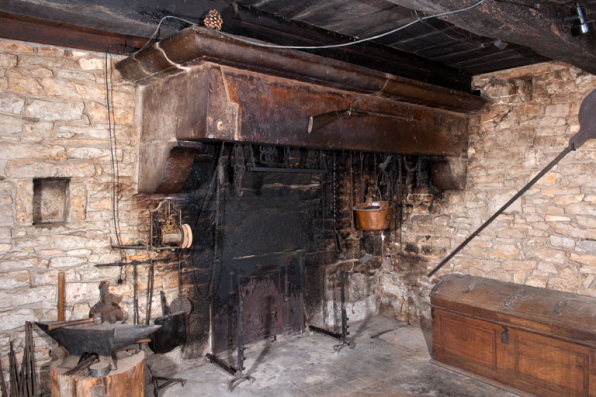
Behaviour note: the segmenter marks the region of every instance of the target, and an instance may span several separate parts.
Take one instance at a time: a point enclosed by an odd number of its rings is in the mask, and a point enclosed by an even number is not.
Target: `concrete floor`
[[[227,383],[232,377],[214,365],[208,365],[183,371],[174,376],[188,379],[185,386],[175,385],[163,391],[163,397],[207,396],[214,397],[220,396],[251,397],[259,396],[292,397],[373,397],[447,396],[454,397],[511,397],[515,395],[430,364],[429,346],[430,338],[427,331],[423,333],[418,327],[383,317],[374,317],[350,326],[351,336],[357,341],[354,349],[345,348],[336,356],[333,351],[334,339],[319,334],[309,335],[308,331],[301,335],[280,338],[276,341],[251,345],[246,350],[245,373],[255,378],[254,384],[244,381],[237,385],[231,394],[227,389]],[[225,358],[233,362],[233,356]]]

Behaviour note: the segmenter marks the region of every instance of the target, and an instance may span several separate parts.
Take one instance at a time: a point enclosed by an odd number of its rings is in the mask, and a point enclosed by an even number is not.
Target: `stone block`
[[[27,259],[4,259],[0,260],[0,271],[7,271],[20,270],[28,268],[40,269],[47,268],[48,260],[39,258],[29,258]]]
[[[575,248],[575,240],[567,237],[565,237],[554,235],[549,236],[549,240],[552,246],[573,249]]]
[[[552,187],[545,188],[541,190],[541,194],[548,197],[551,197],[563,195],[579,195],[580,193],[580,188],[578,187],[570,187],[550,186]]]
[[[12,93],[4,92],[6,93],[0,93],[0,111],[4,113],[16,114],[20,114],[24,107],[25,101],[22,97]]]
[[[58,78],[70,81],[88,81],[95,82],[95,76],[93,73],[76,70],[70,70],[67,69],[63,70],[59,70],[56,76]]]
[[[592,266],[596,266],[596,255],[579,255],[572,252],[570,257],[569,259],[575,262],[580,263],[583,265]]]
[[[30,286],[31,280],[29,271],[25,270],[19,270],[21,271],[4,272],[0,273],[0,289],[10,289]]]
[[[109,237],[105,236],[85,237],[80,236],[76,235],[58,235],[54,237],[54,247],[61,249],[68,249],[91,248],[105,248],[109,247]]]
[[[536,257],[543,261],[550,262],[558,264],[564,264],[566,261],[566,252],[562,250],[554,249],[546,247],[542,247],[540,248],[535,248],[527,250],[527,255],[530,257]]]
[[[109,132],[107,126],[102,125],[98,126],[91,126],[69,125],[57,126],[57,137],[63,137],[70,138],[74,136],[82,136],[86,136],[95,139],[104,140],[104,145],[109,138]]]
[[[66,283],[66,301],[73,303],[83,301],[94,302],[99,301],[99,288],[98,290],[99,283],[91,282],[92,283],[78,282],[73,283]]]
[[[555,196],[553,200],[554,200],[555,204],[561,206],[567,206],[571,204],[578,203],[579,203],[583,200],[584,196],[583,194],[579,194],[575,195],[569,195]]]
[[[75,148],[70,148],[67,150],[68,158],[83,159],[109,159],[111,155],[109,149],[103,149],[88,147],[79,147]]]
[[[79,96],[88,100],[98,101],[104,103],[106,99],[106,91],[105,84],[89,83],[75,83],[74,85],[75,89]]]
[[[541,271],[542,272],[547,273],[558,274],[559,271],[556,266],[552,263],[545,261],[540,261],[538,264],[537,269]]]
[[[16,219],[18,223],[25,224],[29,224],[33,222],[33,180],[17,180],[16,197]]]
[[[73,320],[85,318],[89,317],[90,307],[89,303],[85,302],[81,302],[83,303],[77,303],[73,305],[73,310],[72,308],[71,316],[69,320]]]
[[[60,257],[54,257],[50,259],[49,266],[51,268],[56,268],[60,269],[65,268],[74,267],[78,266],[87,262],[87,259],[85,258],[70,256],[64,256]]]
[[[544,113],[552,117],[567,117],[569,114],[570,106],[567,104],[559,104],[557,105],[551,105],[547,106]]]
[[[45,247],[49,245],[52,239],[52,236],[46,235],[39,236],[20,238],[15,238],[13,241],[15,248],[28,248],[26,247],[36,248]]]
[[[596,216],[596,205],[592,205],[588,203],[583,203],[581,204],[573,204],[566,207],[565,211],[569,214],[573,214],[586,216],[587,215],[592,216]]]
[[[52,121],[63,120],[61,121],[76,120],[81,119],[83,113],[84,105],[82,102],[53,102],[42,100],[32,100],[26,107],[25,114],[30,117],[35,117],[43,120]]]
[[[546,286],[547,288],[562,291],[575,292],[578,286],[581,285],[581,278],[570,269],[566,268],[556,277],[554,276],[549,278]]]
[[[0,133],[11,134],[16,134],[21,132],[23,128],[23,120],[19,117],[0,114]]]
[[[31,67],[35,66],[53,69],[76,69],[77,64],[75,60],[67,58],[50,57],[37,55],[24,55],[19,57],[19,66]]]
[[[499,244],[495,245],[489,255],[490,258],[495,259],[517,259],[519,250],[515,245]]]
[[[93,164],[85,163],[80,164],[70,163],[51,163],[39,161],[27,160],[16,160],[8,162],[5,168],[6,175],[11,177],[28,178],[40,178],[63,177],[74,177],[85,178],[94,176],[97,170]]]
[[[547,215],[545,217],[545,221],[550,222],[567,222],[571,221],[571,218],[565,216]]]
[[[51,78],[44,78],[41,80],[41,84],[45,93],[48,96],[67,97],[71,97],[77,98],[81,96],[76,91],[72,82],[67,80]]]
[[[30,271],[31,275],[31,282],[33,286],[41,286],[51,284],[57,284],[58,280],[58,275],[60,271],[65,271],[65,278],[67,282],[71,282],[78,281],[78,276],[74,269],[62,270],[54,269],[49,270],[44,270],[40,271],[34,270]]]
[[[54,47],[44,46],[41,46],[37,47],[37,53],[40,54],[49,55],[59,57],[61,57],[65,55],[65,50],[60,48]]]
[[[32,96],[43,96],[44,92],[41,86],[35,77],[23,77],[21,73],[16,73],[11,71],[7,73],[8,81],[8,88],[11,92]]]
[[[8,69],[13,67],[17,65],[17,56],[13,54],[4,53],[0,53],[0,69]]]
[[[105,68],[105,60],[104,60],[100,58],[94,58],[90,57],[88,58],[83,58],[78,60],[78,64],[80,68],[86,71],[93,70],[104,70]]]
[[[81,281],[88,282],[98,282],[109,280],[116,280],[119,275],[119,267],[115,266],[111,267],[96,267],[90,263],[89,265],[77,267],[76,271]],[[98,263],[114,263],[111,261],[107,262],[95,262]]]
[[[84,184],[78,184],[70,183],[70,208],[69,215],[71,219],[76,220],[85,220],[86,216],[87,200],[87,192]]]
[[[0,310],[14,309],[25,305],[31,305],[36,304],[40,307],[55,307],[56,303],[56,286],[39,286],[41,287],[21,288],[17,290],[0,290]]]
[[[27,321],[36,321],[40,319],[38,314],[35,310],[29,309],[21,309],[17,310],[13,310],[5,312],[0,312],[0,332],[6,332],[18,328],[22,328]]]
[[[31,76],[34,77],[42,78],[53,77],[53,73],[50,69],[44,68],[37,68],[31,70]]]
[[[111,209],[112,207],[112,199],[110,198],[104,198],[100,200],[90,200],[89,207],[90,209],[94,210]]]
[[[28,159],[51,160],[63,160],[67,158],[65,147],[34,143],[30,143],[25,145],[21,143],[9,143],[7,142],[0,145],[0,159],[14,160],[17,159]]]
[[[577,252],[593,254],[596,254],[596,240],[582,240],[578,242],[577,247]]]
[[[2,39],[4,40],[0,40],[0,51],[14,52],[31,53],[34,51],[33,46],[20,42],[7,40]]]
[[[112,98],[113,102],[113,105],[117,107],[134,107],[135,101],[135,99],[134,92],[130,92],[114,91],[113,94]]]
[[[104,124],[108,123],[108,119],[107,108],[103,104],[93,101],[89,101],[86,105],[86,109],[85,111],[90,120],[92,124]],[[134,119],[134,108],[113,108],[113,121],[117,124],[127,124],[131,123]]]

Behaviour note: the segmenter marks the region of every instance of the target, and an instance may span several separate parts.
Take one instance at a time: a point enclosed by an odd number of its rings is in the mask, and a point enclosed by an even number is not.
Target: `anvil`
[[[61,367],[72,368],[77,364],[80,357],[83,353],[96,353],[100,359],[112,364],[112,369],[116,369],[116,363],[113,355],[116,351],[150,335],[161,327],[160,325],[140,325],[124,324],[117,322],[113,324],[106,322],[98,325],[92,323],[88,324],[68,326],[51,330],[48,329],[49,325],[54,324],[58,324],[60,322],[35,322],[37,326],[68,350],[69,356],[61,365]]]

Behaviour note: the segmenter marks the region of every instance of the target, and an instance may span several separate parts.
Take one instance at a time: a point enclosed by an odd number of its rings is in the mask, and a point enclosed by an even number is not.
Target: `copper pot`
[[[386,201],[374,201],[360,204],[353,207],[357,218],[360,229],[366,231],[372,231],[388,229],[390,221],[394,215],[390,212],[391,208],[390,203]]]

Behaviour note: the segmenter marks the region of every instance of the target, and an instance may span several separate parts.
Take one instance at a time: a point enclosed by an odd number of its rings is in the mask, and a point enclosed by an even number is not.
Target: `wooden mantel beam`
[[[478,6],[467,11],[446,16],[440,18],[473,33],[528,47],[543,56],[571,64],[589,73],[596,74],[596,34],[592,33],[584,36],[574,37],[571,34],[572,23],[564,21],[564,17],[571,16],[571,4],[559,4],[547,1],[540,2],[540,7],[536,8],[535,2],[529,3],[522,0],[513,2],[494,0],[488,0]],[[473,5],[478,0],[387,0],[393,3],[414,10],[421,11],[429,15],[446,12]],[[587,15],[592,18],[596,15]]]

